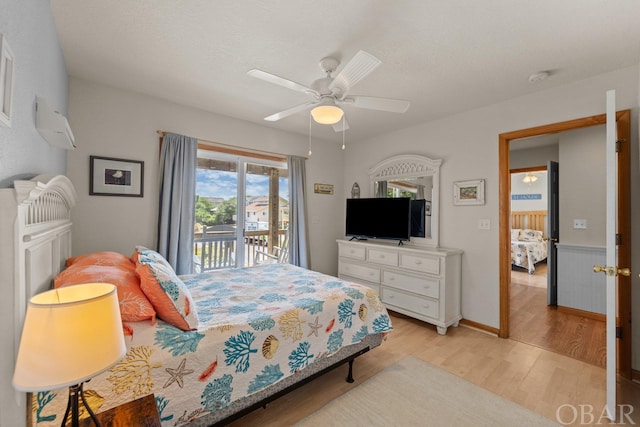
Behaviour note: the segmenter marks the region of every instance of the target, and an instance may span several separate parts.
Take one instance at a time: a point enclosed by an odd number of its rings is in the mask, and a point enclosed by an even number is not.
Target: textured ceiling
[[[308,135],[309,114],[302,112],[273,123],[264,121],[263,117],[310,100],[306,95],[247,76],[248,69],[258,68],[307,85],[324,75],[318,65],[320,58],[331,55],[345,63],[360,49],[377,56],[383,64],[351,90],[352,94],[407,99],[412,103],[407,113],[399,114],[344,107],[351,127],[346,136],[353,141],[413,125],[640,63],[640,2],[636,0],[479,0],[381,0],[377,1],[313,0],[239,0],[235,1],[191,0],[50,0],[69,75],[170,100],[174,102],[292,132]],[[313,137],[342,141],[331,127],[314,124]],[[551,72],[550,78],[533,84],[528,81],[529,74],[543,70]]]

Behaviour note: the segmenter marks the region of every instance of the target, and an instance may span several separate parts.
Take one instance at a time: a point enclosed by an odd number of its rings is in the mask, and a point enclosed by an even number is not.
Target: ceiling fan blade
[[[360,50],[343,68],[330,84],[328,89],[333,89],[337,87],[341,89],[343,93],[347,93],[349,89],[356,85],[360,81],[377,68],[382,63],[379,59],[372,55],[364,51]]]
[[[252,69],[247,72],[249,76],[257,78],[268,82],[274,84],[282,86],[295,91],[312,94],[312,95],[319,96],[319,93],[311,88],[298,83],[258,69]]]
[[[399,113],[404,113],[410,108],[410,102],[405,100],[385,98],[353,95],[348,97],[340,101],[340,102],[349,104],[360,108],[390,112]]]
[[[348,122],[345,117],[343,119],[336,123],[332,125],[333,128],[335,132],[342,132],[343,130],[343,122],[344,124],[344,129],[345,131],[349,129],[350,127]]]
[[[301,104],[271,115],[264,118],[264,120],[269,121],[277,121],[304,110],[312,106],[317,104],[317,102],[306,102],[308,103]]]

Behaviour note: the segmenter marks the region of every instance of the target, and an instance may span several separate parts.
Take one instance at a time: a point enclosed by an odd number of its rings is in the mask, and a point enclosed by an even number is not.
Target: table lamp
[[[83,391],[83,383],[112,367],[124,357],[126,350],[116,289],[114,285],[106,283],[91,283],[61,287],[41,293],[31,298],[27,308],[13,379],[13,387],[20,391],[33,392],[53,390],[69,386],[69,400],[62,423],[64,427],[70,414],[73,427],[79,426],[79,398],[96,425],[99,425],[97,418],[86,402]]]

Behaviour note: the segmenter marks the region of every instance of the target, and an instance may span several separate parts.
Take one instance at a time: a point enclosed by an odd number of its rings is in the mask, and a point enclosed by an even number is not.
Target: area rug
[[[417,358],[411,356],[407,356],[343,395],[337,398],[296,424],[300,427],[321,426],[478,426],[532,426],[539,427],[560,425],[540,415]]]

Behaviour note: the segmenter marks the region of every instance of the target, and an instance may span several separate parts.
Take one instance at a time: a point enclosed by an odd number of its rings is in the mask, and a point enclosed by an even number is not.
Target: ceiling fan
[[[360,50],[342,69],[336,76],[332,77],[339,64],[338,60],[332,57],[325,57],[318,63],[327,76],[316,80],[309,87],[262,70],[252,69],[246,73],[250,76],[300,92],[310,95],[313,100],[287,109],[263,118],[268,121],[276,121],[313,107],[311,114],[316,122],[333,125],[334,130],[338,132],[348,129],[348,124],[343,117],[344,112],[338,105],[349,105],[360,108],[398,113],[407,112],[411,102],[404,100],[356,95],[349,94],[350,89],[376,69],[382,62],[374,56],[364,51]]]

